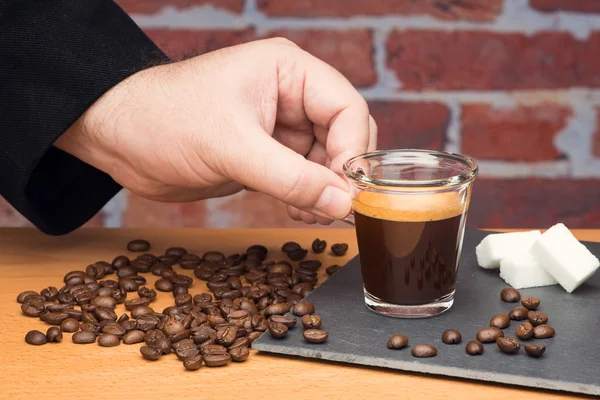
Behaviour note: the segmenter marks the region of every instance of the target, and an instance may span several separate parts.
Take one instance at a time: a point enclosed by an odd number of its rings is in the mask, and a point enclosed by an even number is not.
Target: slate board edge
[[[489,373],[485,372],[477,373],[466,373],[465,369],[459,368],[422,364],[417,367],[413,367],[411,362],[403,361],[389,361],[381,358],[361,356],[361,363],[355,363],[341,358],[337,353],[317,350],[313,351],[300,349],[297,351],[290,352],[289,347],[283,347],[262,343],[255,343],[252,347],[257,350],[278,354],[304,357],[305,358],[324,359],[328,361],[340,362],[355,365],[364,365],[402,371],[430,374],[438,376],[448,376],[461,379],[476,380],[484,383],[491,382],[525,387],[529,389],[536,388],[547,389],[555,391],[561,391],[584,394],[596,395],[600,395],[600,386],[577,384],[565,381],[561,382],[543,379],[533,378],[527,376],[517,377],[510,375],[498,373]],[[534,385],[532,379],[535,379]]]

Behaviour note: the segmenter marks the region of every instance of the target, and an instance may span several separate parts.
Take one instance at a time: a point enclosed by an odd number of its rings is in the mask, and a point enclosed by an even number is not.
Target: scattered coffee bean
[[[484,346],[481,341],[476,340],[472,340],[467,343],[465,350],[468,354],[473,355],[479,355],[483,354],[484,350]]]
[[[247,360],[249,356],[249,351],[248,347],[244,346],[240,346],[242,347],[237,347],[230,350],[229,353],[230,356],[233,362],[243,362]]]
[[[286,242],[282,247],[282,251],[286,253],[292,252],[292,251],[296,250],[301,249],[301,247],[298,243],[294,242]]]
[[[295,261],[300,261],[304,259],[308,253],[308,250],[300,248],[287,252],[288,257],[292,260]]]
[[[285,325],[290,329],[294,327],[298,321],[294,318],[280,315],[274,315],[269,318],[269,322],[274,322],[281,323]]]
[[[527,315],[529,311],[527,308],[520,306],[512,309],[508,314],[510,319],[518,321],[525,320],[527,319]]]
[[[125,344],[132,344],[139,343],[144,341],[145,332],[144,332],[140,330],[132,330],[128,332],[122,337],[122,342]]]
[[[151,246],[149,242],[145,240],[141,239],[137,239],[130,241],[127,245],[127,250],[133,252],[142,252],[147,251],[149,250]]]
[[[45,310],[45,306],[43,301],[38,300],[34,300],[30,301],[28,300],[21,305],[21,309],[24,315],[31,317],[39,317]]]
[[[506,302],[511,303],[517,302],[521,300],[521,296],[519,291],[516,289],[509,287],[505,287],[507,288],[502,289],[501,294],[500,296],[502,301]]]
[[[60,325],[63,321],[69,317],[69,315],[65,312],[46,312],[40,316],[40,319],[49,324],[54,325]]]
[[[184,360],[183,364],[185,368],[185,369],[193,371],[200,369],[202,365],[203,359],[201,355],[197,355],[191,357]]]
[[[340,269],[342,267],[339,265],[335,264],[326,268],[326,273],[331,276],[332,275]]]
[[[173,283],[167,279],[161,278],[162,279],[158,279],[155,283],[155,286],[156,290],[163,292],[171,292],[173,289]]]
[[[331,250],[334,255],[337,256],[344,256],[346,253],[348,249],[348,244],[344,243],[336,243],[331,246]]]
[[[303,332],[303,336],[304,338],[308,343],[319,344],[323,343],[328,339],[329,335],[327,331],[319,329],[308,329]]]
[[[291,307],[292,306],[288,303],[280,303],[276,304],[273,304],[269,306],[265,309],[265,315],[267,318],[273,315],[281,315],[285,314],[290,311]]]
[[[146,345],[140,348],[140,351],[144,359],[154,361],[159,359],[162,354],[161,350],[155,347],[154,347]]]
[[[321,240],[318,238],[314,240],[311,247],[313,252],[318,254],[323,253],[327,246],[327,242],[325,240]]]
[[[420,358],[424,358],[433,357],[437,355],[437,349],[433,345],[427,344],[420,344],[413,347],[411,352],[414,357]]]
[[[104,333],[100,335],[99,334],[97,341],[98,345],[102,347],[114,347],[119,345],[120,344],[120,340],[119,336],[112,334],[108,333]]]
[[[34,291],[29,290],[21,293],[17,296],[17,302],[21,304],[25,303],[27,297],[32,296],[39,296],[39,294],[38,293]]]
[[[408,339],[405,335],[399,334],[397,334],[390,337],[387,343],[387,347],[390,349],[401,349],[405,347],[408,343]]]
[[[530,311],[528,314],[528,319],[530,323],[534,326],[545,324],[548,322],[548,317],[544,312],[538,311]]]
[[[231,356],[227,353],[223,354],[211,354],[204,356],[204,363],[209,367],[219,367],[224,366],[230,363],[231,361]]]
[[[461,343],[462,339],[462,335],[461,334],[458,330],[453,329],[449,329],[445,331],[444,331],[442,335],[442,339],[443,343],[448,344],[457,344]]]
[[[78,344],[87,344],[94,343],[96,340],[97,335],[96,332],[89,330],[82,330],[73,334],[72,339],[73,343]]]
[[[288,332],[288,327],[285,325],[281,323],[275,322],[270,322],[269,325],[268,330],[272,337],[277,338],[282,338],[286,336]]]
[[[51,286],[44,289],[40,292],[40,295],[44,296],[48,301],[53,301],[57,299],[58,293],[58,289],[55,287]]]
[[[79,323],[76,319],[72,318],[68,318],[64,320],[63,320],[60,325],[60,329],[64,332],[68,332],[70,333],[75,332],[79,330]]]
[[[504,336],[503,331],[495,327],[488,327],[484,328],[477,332],[476,337],[477,340],[483,343],[488,343],[495,342],[499,338]]]
[[[529,310],[535,310],[539,307],[540,303],[540,299],[535,297],[524,297],[521,301],[522,305]]]
[[[527,343],[529,344],[524,345],[525,350],[528,356],[532,357],[537,358],[541,357],[544,353],[546,349],[545,345]]]
[[[45,335],[41,332],[36,330],[32,330],[27,333],[25,337],[25,342],[32,345],[42,345],[47,343],[48,341],[46,335]]]
[[[50,342],[61,342],[63,338],[63,336],[62,332],[59,328],[55,327],[49,327],[46,333],[46,337],[49,343]]]
[[[495,327],[499,329],[503,329],[507,328],[510,324],[510,319],[508,315],[504,314],[496,314],[490,321],[490,327]]]
[[[170,247],[165,251],[165,255],[172,256],[176,256],[174,257],[179,258],[185,254],[187,254],[187,250],[185,248],[179,247]]]
[[[320,329],[322,324],[322,320],[320,316],[315,314],[311,314],[313,315],[306,315],[302,316],[301,321],[303,325],[304,329]]]
[[[117,256],[112,262],[111,265],[117,270],[125,266],[126,266],[130,265],[130,261],[128,257],[123,255],[119,255],[121,256]]]
[[[91,302],[91,304],[100,307],[110,308],[114,309],[116,307],[117,303],[117,302],[113,297],[109,296],[96,296]]]
[[[555,330],[551,326],[544,324],[536,326],[533,330],[533,336],[537,339],[541,339],[550,338],[554,336],[555,334]]]
[[[516,339],[508,337],[501,337],[496,340],[496,343],[498,347],[503,353],[510,354],[514,354],[518,352],[520,348],[520,344]]]
[[[314,314],[315,310],[315,307],[313,303],[304,301],[297,304],[293,307],[292,311],[294,315],[299,316]]]
[[[522,322],[516,329],[516,334],[519,339],[523,340],[527,340],[532,338],[534,334],[534,329],[533,325],[529,322]]]

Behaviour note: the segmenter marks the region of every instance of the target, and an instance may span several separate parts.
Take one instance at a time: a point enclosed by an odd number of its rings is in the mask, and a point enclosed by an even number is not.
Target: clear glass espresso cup
[[[368,308],[377,313],[397,318],[424,318],[438,315],[449,309],[453,304],[458,266],[471,192],[471,185],[479,170],[473,159],[447,152],[407,149],[400,150],[377,151],[352,158],[345,163],[344,172],[351,186],[353,210],[347,221],[355,225],[359,250],[365,302]]]

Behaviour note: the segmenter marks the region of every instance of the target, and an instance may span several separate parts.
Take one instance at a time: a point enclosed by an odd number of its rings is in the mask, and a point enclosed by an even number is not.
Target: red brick
[[[270,32],[269,37],[281,36],[289,39],[305,50],[331,65],[343,74],[354,86],[369,86],[376,83],[376,74],[373,62],[373,52],[372,33],[366,29],[330,30],[320,30],[281,30]]]
[[[566,11],[574,12],[593,13],[600,13],[600,2],[593,0],[529,0],[529,5],[533,8],[543,12]]]
[[[370,111],[378,126],[378,149],[418,148],[425,149],[443,149],[449,121],[449,109],[441,103],[431,102],[381,101],[370,101],[369,105]]]
[[[519,179],[511,180],[489,179],[477,179],[474,184],[469,214],[467,220],[468,226],[483,228],[548,228],[552,225],[561,222],[570,228],[597,228],[600,224],[600,204],[597,200],[600,196],[600,180],[538,179]]]
[[[593,137],[592,142],[592,148],[594,156],[600,158],[600,107],[596,107],[596,130]]]
[[[287,214],[286,207],[278,201],[270,197],[260,193],[245,191],[233,196],[190,203],[175,203],[167,204],[150,201],[128,193],[128,206],[124,215],[124,227],[144,228],[148,227],[167,228],[201,227],[212,228],[244,228],[265,227],[297,228],[308,227],[305,223],[293,221]],[[334,227],[347,227],[342,222],[336,223]]]
[[[485,90],[538,89],[567,88],[577,86],[600,87],[600,75],[596,73],[600,67],[600,34],[594,33],[585,41],[576,40],[571,34],[563,32],[544,32],[529,36],[518,33],[509,34],[479,31],[406,31],[394,30],[389,36],[387,42],[388,57],[387,62],[388,67],[395,71],[398,78],[403,84],[402,90],[459,90],[464,89]]]
[[[17,211],[4,199],[0,196],[0,227],[32,227],[33,225],[24,217]],[[84,225],[84,227],[101,227],[103,223],[103,219],[101,214],[99,213]]]
[[[195,6],[200,6],[209,5],[217,9],[225,10],[234,13],[241,13],[244,5],[244,0],[115,0],[128,14],[150,14],[155,13],[166,7],[174,7],[177,9],[183,9]]]
[[[461,1],[449,0],[379,0],[375,1],[353,0],[257,0],[258,9],[269,16],[292,17],[333,17],[344,18],[356,16],[377,16],[400,15],[408,16],[423,15],[430,15],[441,19],[487,21],[495,19],[502,10],[503,0],[465,0]]]
[[[533,106],[519,106],[512,108],[499,108],[486,104],[470,104],[463,106],[461,115],[462,127],[462,152],[478,159],[533,162],[554,160],[563,157],[554,146],[554,138],[565,126],[572,113],[570,107],[562,106],[555,104],[545,104]]]
[[[145,29],[146,34],[172,59],[178,60],[198,55],[225,47],[236,45],[252,40],[255,35],[253,29],[230,30],[200,30],[178,29],[152,29]]]

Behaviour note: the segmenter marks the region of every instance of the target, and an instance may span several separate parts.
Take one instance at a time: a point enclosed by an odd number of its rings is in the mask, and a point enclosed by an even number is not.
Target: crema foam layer
[[[462,214],[465,210],[468,204],[469,192],[426,193],[396,194],[387,194],[363,191],[358,193],[357,197],[353,201],[353,207],[354,211],[366,216],[374,218],[402,222],[419,222],[436,221],[451,218]]]

